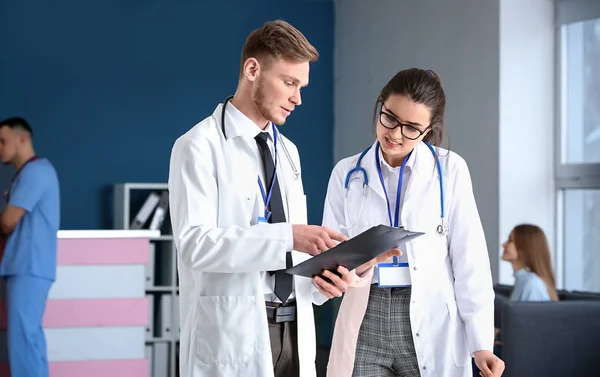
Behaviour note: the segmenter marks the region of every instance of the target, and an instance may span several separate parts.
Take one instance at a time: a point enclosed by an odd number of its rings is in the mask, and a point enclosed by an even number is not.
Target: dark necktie
[[[261,132],[255,138],[260,149],[265,170],[266,181],[262,183],[267,197],[273,178],[275,180],[268,209],[271,213],[268,222],[273,223],[286,222],[285,212],[284,211],[280,188],[277,177],[274,177],[275,168],[273,157],[267,142],[269,136],[267,132]],[[286,302],[292,291],[292,276],[283,270],[269,272],[270,275],[275,274],[275,284],[274,293],[280,299],[282,303]],[[286,252],[286,267],[289,268],[293,266],[291,252]]]

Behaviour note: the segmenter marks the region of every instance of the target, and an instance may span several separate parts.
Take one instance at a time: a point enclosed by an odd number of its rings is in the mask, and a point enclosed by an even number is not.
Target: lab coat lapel
[[[235,117],[237,111],[231,103],[227,103],[225,108],[223,104],[219,104],[213,113],[213,116],[220,131],[223,126],[221,122],[223,118],[223,111],[225,110],[224,117],[225,122],[226,144],[229,153],[223,154],[231,158],[225,165],[233,179],[237,191],[242,192],[244,196],[249,197],[258,196],[257,200],[261,200],[257,185],[248,186],[248,182],[256,182],[260,167],[253,148],[256,143],[255,136],[260,132],[259,128],[243,115]]]
[[[231,141],[229,140],[234,139],[239,136],[244,136],[246,129],[238,122],[229,110],[229,106],[233,106],[229,102],[225,108],[223,104],[219,104],[215,109],[213,113],[213,118],[215,119],[216,123],[219,128],[219,132],[221,133],[223,128],[222,121],[224,118],[225,123],[224,127],[226,135],[226,140]],[[223,111],[225,111],[224,117],[223,119]]]
[[[279,133],[279,129],[277,129],[278,138],[277,143],[277,177],[280,187],[285,198],[286,212],[286,217],[288,222],[301,223],[305,223],[304,215],[306,211],[299,210],[299,208],[306,205],[304,199],[304,204],[298,201],[304,197],[304,193],[302,191],[302,186],[297,184],[298,181],[295,176],[287,155],[283,150],[284,146],[283,145],[286,141],[284,136]],[[299,161],[294,161],[295,166],[299,164]]]
[[[407,227],[419,227],[422,225],[415,222],[417,218],[422,219],[428,216],[418,216],[419,212],[425,211],[429,212],[431,207],[439,210],[439,194],[438,190],[431,190],[432,184],[438,185],[439,174],[437,170],[436,162],[429,148],[422,142],[415,147],[412,158],[415,159],[412,167],[410,179],[407,183],[407,187],[402,209],[401,220],[403,225]]]
[[[233,141],[235,149],[239,147],[238,141],[242,143],[247,152],[252,153],[252,144],[256,143],[255,138],[261,130],[243,116],[243,118],[234,116],[233,112],[238,110],[234,109],[232,104],[228,104],[224,113],[226,139],[229,146]],[[213,115],[219,128],[222,130],[223,126],[221,122],[224,109],[223,104],[219,104],[213,113]]]

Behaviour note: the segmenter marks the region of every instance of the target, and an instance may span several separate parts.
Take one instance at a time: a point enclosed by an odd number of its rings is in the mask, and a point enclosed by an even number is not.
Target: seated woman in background
[[[543,231],[535,225],[522,224],[515,227],[510,234],[508,239],[503,245],[503,252],[502,259],[511,263],[514,271],[515,281],[514,287],[510,297],[510,301],[558,301],[548,242]],[[494,354],[502,358],[502,346],[500,326],[500,319],[496,318],[494,350]]]
[[[510,299],[514,301],[558,301],[548,242],[544,233],[540,228],[534,225],[526,224],[515,226],[508,239],[503,245],[504,250],[502,259],[511,263],[513,267],[515,279],[515,284]]]

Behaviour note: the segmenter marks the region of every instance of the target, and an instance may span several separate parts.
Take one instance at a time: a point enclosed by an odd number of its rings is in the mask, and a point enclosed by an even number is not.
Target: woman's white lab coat
[[[401,211],[401,224],[409,230],[427,233],[400,248],[408,258],[412,283],[410,318],[421,376],[442,377],[472,377],[471,356],[478,349],[492,350],[494,330],[493,323],[493,307],[494,295],[488,254],[484,234],[473,194],[469,170],[464,160],[455,153],[437,149],[443,172],[446,215],[449,225],[449,236],[439,235],[436,231],[441,216],[439,176],[433,155],[424,143],[419,143],[411,156],[414,160]],[[358,334],[367,305],[373,269],[363,278],[357,278],[343,298],[336,322],[327,373],[327,377],[351,377]],[[369,176],[367,194],[360,225],[368,222],[369,226],[349,231],[352,237],[374,225],[383,224],[389,225],[386,199],[376,169],[374,144],[363,159],[361,165]],[[346,175],[356,165],[358,154],[338,162],[329,182],[322,225],[341,231],[340,224],[350,226],[344,204],[344,182]],[[348,205],[352,214],[359,205],[358,195],[352,195]]]
[[[194,127],[176,141],[172,150],[169,178],[170,206],[175,245],[177,249],[179,274],[181,334],[180,347],[181,377],[235,377],[266,377],[274,375],[261,272],[285,268],[286,234],[291,236],[291,224],[264,224],[249,226],[256,219],[254,213],[255,200],[262,202],[257,182],[259,163],[250,146],[259,130],[249,130],[238,126],[227,113],[226,118],[226,139],[221,130],[221,103],[212,115]],[[297,305],[298,343],[301,377],[315,377],[315,330],[312,303],[321,304],[327,299],[313,286],[311,279],[295,276],[294,283]],[[289,222],[303,224],[307,223],[306,200],[300,176],[295,175],[285,154],[281,152],[278,164],[278,175],[283,195],[287,196]],[[284,142],[299,173],[300,163],[297,148],[284,137]],[[310,256],[293,251],[294,264],[298,264]]]

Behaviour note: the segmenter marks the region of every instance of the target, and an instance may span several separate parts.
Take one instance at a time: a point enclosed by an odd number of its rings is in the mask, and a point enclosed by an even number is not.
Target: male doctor
[[[329,298],[342,296],[351,278],[347,270],[339,266],[340,276],[324,272],[329,281],[288,275],[284,270],[336,245],[347,237],[324,227],[307,225],[306,200],[300,174],[300,163],[297,148],[273,125],[282,125],[301,100],[300,90],[309,82],[309,63],[317,60],[318,52],[297,29],[282,20],[266,23],[249,35],[243,48],[239,81],[235,95],[217,106],[213,113],[176,140],[172,150],[169,175],[170,213],[177,252],[180,283],[180,301],[181,339],[180,364],[182,377],[228,376],[261,377],[312,377],[316,375],[315,364],[316,342],[312,303],[320,305]]]

